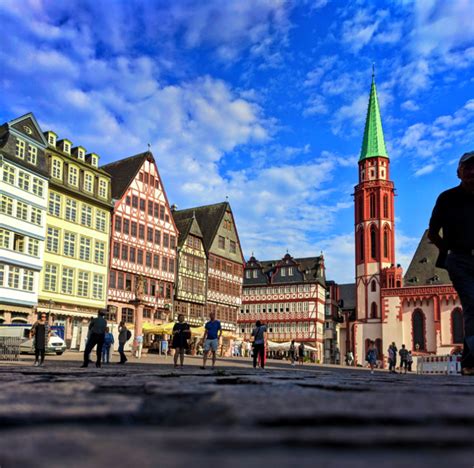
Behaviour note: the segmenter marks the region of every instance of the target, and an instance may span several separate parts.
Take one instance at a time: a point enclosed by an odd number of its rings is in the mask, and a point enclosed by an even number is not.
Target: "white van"
[[[26,354],[34,354],[34,339],[30,339],[30,331],[33,325],[0,325],[0,337],[15,337],[22,338],[23,340],[20,345],[20,352]],[[58,336],[54,330],[52,330],[45,350],[47,354],[55,354],[59,355],[63,354],[66,349],[66,345],[63,339]]]

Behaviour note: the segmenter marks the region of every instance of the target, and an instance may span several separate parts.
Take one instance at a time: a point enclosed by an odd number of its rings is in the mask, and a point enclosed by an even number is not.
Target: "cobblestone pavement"
[[[294,368],[279,362],[269,362],[268,371],[252,370],[246,360],[221,360],[216,371],[198,369],[199,360],[188,358],[185,370],[173,371],[170,361],[152,357],[122,366],[114,364],[100,368],[79,369],[79,355],[70,354],[60,358],[50,358],[44,368],[31,367],[32,361],[0,364],[0,468],[19,467],[114,467],[238,467],[245,466],[350,467],[383,466],[411,468],[420,466],[472,467],[474,463],[474,379],[452,376],[391,375],[385,372],[370,373],[364,370],[321,366]]]

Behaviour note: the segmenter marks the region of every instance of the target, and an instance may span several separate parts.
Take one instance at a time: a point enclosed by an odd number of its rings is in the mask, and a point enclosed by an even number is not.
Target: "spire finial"
[[[148,152],[151,152],[151,144],[149,143],[147,144],[148,150]]]

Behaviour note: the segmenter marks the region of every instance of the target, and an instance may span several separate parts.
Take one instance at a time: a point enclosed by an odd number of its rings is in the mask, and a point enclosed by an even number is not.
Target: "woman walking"
[[[296,356],[296,349],[295,340],[292,340],[290,345],[289,352],[290,356],[291,366],[295,366]]]
[[[374,374],[374,369],[376,365],[378,357],[378,353],[374,341],[370,341],[369,346],[367,352],[366,361],[367,361],[369,365],[371,370],[371,374]]]
[[[178,318],[178,322],[174,325],[172,333],[173,334],[172,343],[172,347],[175,351],[174,358],[174,368],[178,368],[178,356],[180,360],[180,367],[183,368],[184,362],[184,356],[185,352],[188,347],[188,341],[191,337],[190,325],[184,322],[184,314],[179,314]]]
[[[298,350],[299,364],[302,365],[304,364],[305,350],[305,346],[303,342],[302,341],[298,347]]]
[[[46,314],[41,312],[40,319],[35,322],[30,331],[30,338],[34,338],[35,358],[34,367],[43,366],[45,357],[45,351],[50,334],[50,329],[49,325],[46,320]]]

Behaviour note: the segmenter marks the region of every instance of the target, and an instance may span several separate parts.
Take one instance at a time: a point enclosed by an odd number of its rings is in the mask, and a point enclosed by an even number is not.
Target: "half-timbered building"
[[[111,228],[110,270],[108,295],[109,319],[118,323],[123,320],[135,329],[135,334],[142,334],[142,322],[157,323],[171,319],[171,315],[176,269],[176,246],[178,234],[154,156],[149,151],[106,165],[102,169],[112,176],[112,194],[114,206]]]
[[[206,303],[206,317],[213,311],[220,321],[224,330],[235,332],[237,321],[237,315],[241,305],[242,297],[243,256],[241,248],[236,225],[229,202],[223,202],[216,204],[176,211],[176,215],[184,218],[195,216],[202,233],[204,247],[207,257],[207,280]]]
[[[326,294],[324,256],[294,259],[290,254],[286,254],[281,260],[259,261],[253,256],[246,262],[244,271],[243,302],[238,319],[239,329],[245,340],[249,340],[256,320],[260,320],[267,325],[269,340],[277,342],[288,342],[293,339],[317,347],[317,359],[323,359]]]

